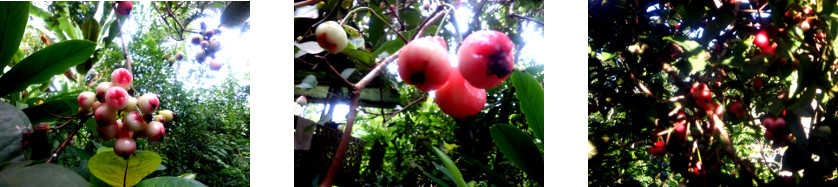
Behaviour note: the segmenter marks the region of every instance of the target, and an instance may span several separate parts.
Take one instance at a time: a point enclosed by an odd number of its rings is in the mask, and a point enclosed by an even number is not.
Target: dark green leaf
[[[26,114],[32,124],[37,124],[43,122],[51,121],[58,118],[52,115],[67,116],[74,116],[79,108],[77,100],[78,96],[81,91],[75,91],[71,92],[58,95],[54,96],[44,101],[44,103],[40,105],[27,108],[22,110]]]
[[[250,14],[250,1],[234,1],[229,3],[225,8],[221,16],[221,25],[228,28],[237,26],[243,23],[249,18]]]
[[[49,164],[40,164],[27,167],[10,168],[1,172],[0,173],[0,186],[65,186],[69,187],[73,186],[78,187],[85,187],[89,185],[87,181],[75,172],[61,165]]]
[[[30,129],[32,126],[25,114],[19,109],[5,102],[0,102],[0,161],[21,160],[23,159],[23,149],[21,149],[21,140],[23,135],[26,131],[22,129]]]
[[[480,169],[489,177],[489,180],[493,182],[493,183],[503,187],[512,186],[506,179],[506,178],[494,171],[490,166],[486,165],[475,159],[466,157],[466,158],[461,159],[467,163]]]
[[[521,111],[525,114],[529,128],[533,131],[537,138],[544,138],[544,91],[538,81],[529,74],[523,72],[515,71],[513,74],[511,79],[516,89],[515,95],[519,99],[521,106]]]
[[[90,17],[89,17],[87,18],[86,18],[83,24],[81,29],[82,29],[83,38],[95,43],[98,42],[99,32],[100,31],[99,24],[94,18]]]
[[[71,40],[54,44],[36,52],[23,60],[0,78],[0,97],[4,96],[12,92],[17,92],[22,90],[32,84],[42,83],[48,81],[53,75],[57,75],[63,73],[69,68],[83,62],[90,57],[96,45],[90,41],[80,40]]]
[[[433,152],[434,152],[439,159],[443,162],[443,164],[451,174],[451,180],[456,182],[457,186],[460,187],[466,187],[468,186],[465,182],[460,171],[450,158],[444,153],[436,147],[432,147]]]
[[[313,75],[308,75],[301,81],[302,82],[295,87],[298,87],[306,90],[310,89],[313,89],[316,85],[317,87],[318,82],[315,76]]]
[[[544,174],[544,159],[541,152],[529,136],[516,127],[505,124],[498,124],[490,127],[491,135],[501,152],[519,168],[526,172],[527,176],[540,183],[543,184]]]
[[[341,76],[344,78],[349,78],[352,74],[354,72],[358,69],[356,68],[346,68],[348,69],[344,69],[341,73]]]
[[[0,67],[5,67],[17,51],[23,37],[25,28],[27,24],[30,4],[30,2],[0,2],[0,29],[0,54]]]

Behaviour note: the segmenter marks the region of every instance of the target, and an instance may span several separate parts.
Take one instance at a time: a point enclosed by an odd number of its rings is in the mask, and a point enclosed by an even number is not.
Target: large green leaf
[[[534,132],[537,137],[543,140],[544,136],[544,90],[536,79],[528,73],[515,71],[512,76],[512,82],[516,89],[516,96],[520,102],[521,106],[520,107],[523,113],[525,114],[529,128]]]
[[[225,8],[221,16],[221,25],[228,28],[237,26],[243,23],[249,18],[250,14],[250,1],[234,1],[229,4]]]
[[[60,42],[47,47],[34,53],[23,60],[3,75],[0,79],[0,97],[5,96],[10,93],[20,91],[32,84],[47,82],[53,75],[57,75],[63,73],[69,68],[83,62],[88,59],[94,50],[95,44],[89,41],[83,40],[71,40]]]
[[[22,186],[48,186],[77,187],[85,187],[89,185],[87,181],[75,172],[63,166],[48,163],[46,164],[40,164],[27,167],[13,167],[0,171],[0,186],[15,186],[13,187]]]
[[[0,67],[5,67],[6,65],[18,49],[21,42],[28,19],[30,2],[0,2],[0,29],[0,54]]]
[[[92,42],[98,42],[99,32],[100,31],[99,24],[94,18],[90,17],[86,18],[83,24],[81,29],[82,29],[83,38],[88,40]]]
[[[73,116],[77,113],[77,109],[79,108],[77,100],[78,96],[81,91],[79,90],[58,95],[48,98],[43,104],[23,109],[23,111],[29,119],[32,124],[35,124],[43,122],[50,121],[57,119],[58,118],[52,115],[67,116]]]
[[[498,124],[490,127],[491,135],[500,151],[519,168],[526,172],[528,177],[543,184],[544,174],[544,159],[541,152],[529,136],[516,127],[505,124]]]
[[[468,186],[465,182],[460,171],[453,162],[447,155],[437,148],[432,146],[432,150],[443,163],[450,173],[451,175],[451,180],[456,182],[457,187],[466,187]]]
[[[156,187],[160,186],[167,187],[165,186],[180,187],[202,187],[207,186],[202,183],[198,181],[190,179],[176,177],[168,176],[163,177],[158,177],[144,180],[138,183],[137,183],[136,187]]]
[[[162,160],[158,154],[153,152],[139,151],[132,155],[126,160],[111,151],[107,151],[105,152],[100,152],[93,156],[88,163],[91,173],[98,178],[111,185],[116,186],[123,186],[123,180],[127,186],[133,186],[146,176],[152,173],[161,164]]]
[[[21,140],[25,129],[30,129],[31,124],[25,114],[19,109],[5,102],[0,102],[0,161],[9,161],[24,160],[23,149],[21,149]]]

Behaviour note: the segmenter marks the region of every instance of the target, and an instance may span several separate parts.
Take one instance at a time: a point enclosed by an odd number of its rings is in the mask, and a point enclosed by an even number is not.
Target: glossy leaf
[[[532,75],[523,72],[515,71],[512,76],[511,80],[516,89],[516,96],[520,102],[521,106],[521,111],[525,114],[529,128],[533,131],[537,138],[544,139],[544,91],[539,83]]]
[[[439,159],[443,162],[443,164],[451,174],[451,180],[456,182],[457,186],[460,187],[466,187],[468,186],[465,182],[460,171],[456,166],[452,160],[444,153],[436,147],[432,147],[433,152],[434,152]]]
[[[57,75],[63,73],[69,68],[83,62],[90,57],[96,45],[90,41],[80,40],[71,40],[57,43],[40,50],[27,57],[3,75],[0,79],[0,96],[4,96],[12,92],[17,92],[22,90],[32,84],[42,83],[50,80],[53,75]]]
[[[4,68],[17,51],[23,37],[27,23],[29,14],[30,2],[0,2],[0,29],[0,41],[0,62]]]
[[[79,90],[54,96],[49,98],[50,99],[45,100],[43,104],[37,106],[33,106],[22,110],[29,119],[32,124],[50,121],[57,119],[58,118],[52,115],[67,116],[75,116],[79,107],[77,101],[78,95],[82,92]]]
[[[5,102],[0,102],[0,160],[5,161],[20,160],[24,160],[23,150],[21,147],[21,139],[26,131],[22,129],[30,129],[32,126],[25,114],[19,109]]]
[[[56,186],[79,187],[84,187],[88,186],[88,182],[74,171],[60,165],[52,164],[41,164],[25,167],[18,167],[10,168],[0,171],[0,186]]]
[[[544,174],[544,159],[541,152],[529,136],[516,127],[505,124],[498,124],[490,127],[491,135],[500,151],[520,169],[527,173],[527,176],[543,184]]]
[[[225,8],[221,16],[221,25],[228,28],[237,26],[243,23],[249,18],[250,14],[250,1],[233,1],[228,4]]]
[[[111,151],[107,151],[105,152],[99,152],[90,159],[88,164],[92,174],[103,181],[114,186],[123,186],[123,181],[128,186],[132,186],[138,183],[141,179],[155,171],[162,161],[161,157],[155,152],[137,151],[126,160]]]
[[[99,32],[100,31],[99,24],[94,18],[90,17],[87,17],[82,25],[82,30],[83,38],[92,42],[98,42]]]
[[[317,86],[318,82],[316,77],[313,75],[308,75],[302,80],[300,84],[299,84],[295,86],[305,90],[312,89]]]

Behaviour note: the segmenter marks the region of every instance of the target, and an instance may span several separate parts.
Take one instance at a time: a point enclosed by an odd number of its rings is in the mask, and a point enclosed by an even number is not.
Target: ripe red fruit
[[[660,140],[658,140],[658,141],[654,143],[654,145],[649,148],[649,152],[653,155],[658,156],[662,156],[666,154],[666,150],[664,146],[664,142]]]
[[[729,110],[736,115],[737,118],[741,118],[745,117],[746,113],[744,106],[741,100],[738,100],[729,106]]]
[[[95,120],[100,126],[109,124],[115,122],[117,117],[116,114],[116,110],[110,107],[110,106],[106,104],[98,107],[94,112],[94,118]]]
[[[757,34],[755,38],[754,43],[754,44],[762,48],[763,47],[767,47],[769,43],[769,40],[766,31],[762,31],[758,33]]]
[[[513,51],[514,45],[508,37],[503,33],[496,31],[486,30],[488,31],[480,31],[470,34],[463,42],[458,51],[459,61],[459,70],[463,77],[474,87],[486,89],[493,88],[501,83],[512,73],[513,69],[514,56]]]
[[[398,71],[400,78],[408,84],[413,85],[418,89],[426,92],[437,89],[444,85],[449,78],[452,71],[448,58],[448,53],[440,43],[440,41],[430,37],[424,37],[416,40],[409,43],[401,50],[401,54],[397,62],[398,66]]]
[[[108,141],[117,137],[117,133],[119,129],[119,124],[115,121],[113,122],[106,124],[108,125],[100,126],[97,129],[97,130],[101,139]]]
[[[121,138],[117,139],[114,143],[114,147],[113,148],[116,155],[126,158],[128,157],[135,152],[136,146],[136,141],[129,137],[125,137],[127,138]]]
[[[202,37],[200,36],[193,36],[193,38],[191,40],[192,44],[195,45],[200,45],[202,41]]]
[[[484,89],[477,88],[472,86],[465,81],[458,71],[451,71],[449,81],[435,92],[435,102],[443,112],[455,118],[464,118],[476,114],[482,110],[486,102],[486,93]]]
[[[125,16],[129,15],[132,9],[132,5],[133,6],[131,1],[118,1],[117,4],[117,13],[121,16]]]
[[[128,102],[128,98],[130,97],[125,89],[121,88],[123,87],[113,86],[115,87],[111,87],[106,93],[105,96],[105,100],[108,105],[109,106],[116,110],[123,110],[126,106]]]
[[[146,123],[142,116],[137,111],[133,111],[127,113],[124,118],[124,124],[126,129],[132,132],[137,132],[143,130],[144,130]]]
[[[690,91],[691,94],[697,106],[698,106],[708,112],[708,115],[713,113],[716,106],[715,105],[712,101],[712,93],[709,89],[707,85],[704,83],[695,82],[692,87]]]
[[[752,85],[755,90],[759,90],[763,85],[763,80],[759,77],[755,77],[753,80],[753,81]]]
[[[131,72],[124,68],[120,68],[118,69],[113,71],[111,77],[111,82],[112,86],[118,86],[126,89],[130,87],[132,85],[133,77],[131,73]]]
[[[165,130],[162,123],[161,123],[157,121],[152,121],[147,124],[147,126],[145,130],[145,134],[148,140],[151,141],[159,141],[163,139],[165,135]]]

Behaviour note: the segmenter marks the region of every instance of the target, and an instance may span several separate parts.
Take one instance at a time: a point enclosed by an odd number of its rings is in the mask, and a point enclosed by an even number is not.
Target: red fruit
[[[654,146],[657,147],[662,147],[664,146],[664,142],[660,140],[656,142],[655,142]]]
[[[157,121],[152,121],[147,124],[147,126],[145,130],[145,134],[148,140],[151,141],[159,141],[163,139],[165,135],[165,130],[162,123],[161,123]]]
[[[776,118],[774,121],[773,131],[776,133],[781,133],[786,132],[786,123],[784,119],[782,118]]]
[[[754,41],[754,44],[762,48],[763,47],[767,47],[769,43],[769,40],[766,31],[762,31],[758,33],[757,33],[756,37]]]
[[[467,81],[475,87],[486,89],[492,88],[500,84],[512,73],[513,69],[514,56],[513,51],[514,45],[508,37],[503,33],[496,31],[488,30],[486,31],[480,31],[470,34],[464,41],[458,51],[460,72]]]
[[[222,65],[223,64],[219,61],[214,59],[211,59],[209,62],[209,64],[210,70],[217,71],[221,69]]]
[[[146,123],[142,116],[136,111],[131,111],[133,112],[128,112],[125,116],[124,124],[126,129],[132,132],[137,132],[143,130],[146,124]]]
[[[810,14],[811,12],[812,11],[808,8],[804,8],[803,10],[804,14]]]
[[[123,68],[120,68],[112,72],[111,79],[111,84],[114,86],[118,86],[126,89],[130,87],[132,85],[133,77],[131,73],[127,69]]]
[[[140,110],[143,114],[150,114],[154,112],[159,106],[160,103],[157,95],[156,94],[146,93],[139,98],[137,104]]]
[[[99,124],[99,126],[107,125],[115,122],[117,117],[116,114],[116,110],[107,105],[103,105],[99,107],[94,111],[94,117],[95,121]]]
[[[121,16],[125,16],[129,15],[132,9],[132,5],[133,6],[131,1],[118,1],[117,4],[117,13]]]
[[[465,81],[458,71],[451,71],[449,81],[435,92],[435,102],[443,112],[455,118],[462,118],[476,114],[482,110],[486,102],[486,93],[484,89],[477,88],[472,86]]]
[[[763,80],[759,77],[755,77],[753,80],[753,81],[752,85],[755,90],[759,90],[763,85]]]
[[[764,135],[767,139],[773,140],[774,138],[773,133],[770,131],[766,131]]]
[[[128,157],[135,152],[136,146],[136,141],[129,137],[125,137],[127,138],[119,138],[114,142],[114,146],[113,148],[116,155],[126,158]]]
[[[112,87],[106,92],[105,96],[105,100],[108,105],[112,108],[116,110],[123,110],[127,104],[128,102],[128,98],[130,97],[126,90],[121,87],[115,86],[113,87]]]
[[[451,73],[451,66],[448,59],[448,52],[440,45],[439,41],[429,37],[424,37],[411,42],[401,50],[401,54],[398,60],[398,69],[399,75],[407,84],[414,85],[416,88],[426,92],[437,89],[444,85],[449,78]]]
[[[737,118],[743,118],[746,114],[743,104],[741,100],[738,100],[729,106],[729,110],[736,115]]]
[[[113,122],[103,126],[99,126],[97,129],[99,133],[100,138],[107,141],[113,139],[117,137],[117,133],[119,129],[117,122]]]
[[[764,118],[763,120],[762,118],[761,124],[768,130],[773,130],[774,124],[775,123],[773,118]]]
[[[96,94],[92,92],[87,91],[85,92],[80,93],[77,99],[78,104],[80,108],[87,110],[89,110],[93,105],[96,101]]]

